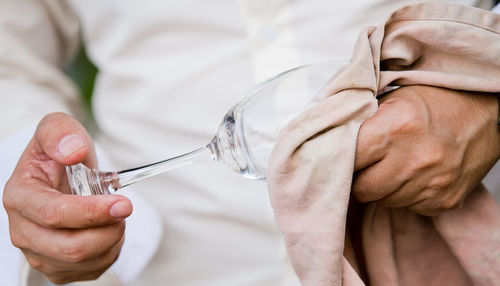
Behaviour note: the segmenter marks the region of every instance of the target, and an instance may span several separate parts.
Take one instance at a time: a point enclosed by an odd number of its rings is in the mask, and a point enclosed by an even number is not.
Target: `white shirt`
[[[27,1],[0,1],[0,85],[1,97],[0,116],[12,123],[0,128],[0,138],[7,138],[20,129],[31,128],[47,113],[55,111],[78,113],[75,90],[59,69],[74,51],[78,40],[84,43],[90,58],[99,69],[94,91],[92,105],[96,123],[93,135],[118,169],[133,167],[190,151],[209,142],[227,110],[241,98],[252,86],[277,73],[299,65],[337,59],[348,59],[360,29],[380,23],[396,8],[415,1],[387,1],[267,0],[169,1],[109,0]],[[299,285],[288,260],[282,239],[275,225],[264,181],[246,180],[219,163],[206,161],[138,183],[134,188],[160,216],[163,234],[156,252],[139,277],[127,277],[121,280],[131,285],[226,286],[245,285]],[[454,2],[491,9],[491,1],[462,0]],[[139,235],[138,241],[148,241]]]

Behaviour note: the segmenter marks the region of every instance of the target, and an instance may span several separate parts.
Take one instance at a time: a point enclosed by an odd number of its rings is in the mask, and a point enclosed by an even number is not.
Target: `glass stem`
[[[205,146],[184,154],[164,160],[154,163],[135,168],[120,171],[116,173],[116,179],[118,179],[119,188],[121,188],[153,176],[188,165],[196,161],[209,159],[212,160],[218,160],[218,156],[215,150],[215,139]]]

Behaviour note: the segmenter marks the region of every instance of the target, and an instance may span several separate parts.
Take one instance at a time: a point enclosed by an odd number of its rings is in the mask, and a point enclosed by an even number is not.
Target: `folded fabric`
[[[268,170],[268,188],[277,223],[284,237],[293,266],[303,285],[424,285],[500,285],[500,207],[482,187],[476,190],[466,199],[462,208],[432,218],[420,216],[405,209],[388,209],[373,203],[358,205],[349,201],[358,128],[363,121],[375,113],[377,107],[376,94],[385,87],[420,84],[464,90],[500,93],[500,16],[480,9],[450,4],[420,3],[402,8],[394,12],[382,26],[366,28],[359,36],[350,65],[328,84],[328,93],[320,103],[296,117],[282,131],[271,157]],[[345,240],[347,212],[354,207],[360,208],[361,219],[361,245],[355,245],[363,255],[363,261],[347,261],[343,256],[345,243],[351,245],[349,239]],[[355,272],[361,262],[365,273]]]

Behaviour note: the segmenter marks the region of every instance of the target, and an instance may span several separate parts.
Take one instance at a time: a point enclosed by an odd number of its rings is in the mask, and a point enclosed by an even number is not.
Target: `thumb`
[[[96,161],[93,143],[89,135],[85,129],[75,118],[63,113],[53,113],[44,117],[37,126],[33,140],[33,152],[41,154],[45,154],[57,162],[63,165],[70,165],[82,162],[91,167],[96,167]]]

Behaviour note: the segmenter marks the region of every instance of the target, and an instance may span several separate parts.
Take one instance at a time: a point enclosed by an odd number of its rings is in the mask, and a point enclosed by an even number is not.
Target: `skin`
[[[461,92],[425,86],[411,86],[401,88],[384,97],[376,114],[362,125],[359,132],[355,163],[356,174],[353,183],[353,193],[360,202],[376,201],[388,207],[406,207],[420,214],[434,215],[446,210],[460,207],[467,194],[474,189],[500,156],[500,135],[497,129],[498,104],[495,96]],[[45,274],[52,282],[59,284],[80,280],[97,279],[117,258],[123,243],[124,219],[132,213],[132,204],[127,198],[117,195],[83,197],[68,195],[68,188],[63,166],[82,162],[91,167],[97,167],[92,141],[83,127],[73,117],[56,112],[47,116],[40,122],[34,136],[19,161],[17,166],[4,191],[3,203],[9,217],[10,233],[13,245],[21,249],[30,265]],[[68,142],[69,137],[72,144],[61,147],[62,142]]]
[[[91,139],[83,127],[72,117],[58,112],[47,116],[40,122],[32,139],[22,155],[11,177],[4,188],[3,203],[9,218],[10,235],[13,245],[21,249],[30,265],[46,275],[53,283],[60,284],[75,281],[96,279],[117,259],[124,239],[125,218],[132,213],[132,203],[126,198],[119,195],[110,195],[83,197],[70,195],[64,169],[64,165],[82,162],[89,166],[96,167],[95,153]]]
[[[426,86],[407,86],[394,91],[380,100],[379,108],[375,115],[363,123],[359,132],[355,166],[356,173],[353,182],[352,191],[358,201],[363,202],[375,201],[386,207],[405,207],[419,214],[433,216],[447,210],[460,208],[464,199],[480,182],[500,157],[500,133],[497,128],[498,101],[495,95],[465,92]]]

